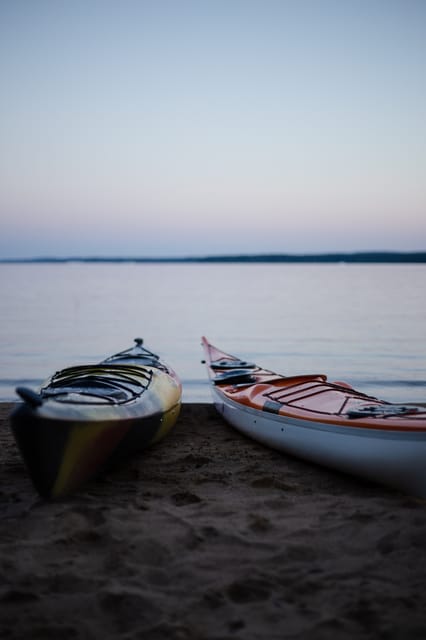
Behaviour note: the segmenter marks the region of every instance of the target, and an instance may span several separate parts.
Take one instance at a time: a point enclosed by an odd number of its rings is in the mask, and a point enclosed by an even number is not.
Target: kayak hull
[[[149,383],[143,393],[122,404],[79,402],[63,402],[54,397],[45,399],[39,406],[33,406],[28,402],[21,403],[11,415],[10,422],[12,431],[35,488],[43,498],[57,498],[71,493],[107,468],[118,465],[128,458],[142,451],[167,435],[177,421],[181,403],[181,384],[173,370],[158,361],[154,360],[160,366],[148,366],[144,364],[139,367],[143,376],[149,376]],[[137,357],[131,360],[132,375],[138,372]]]
[[[245,435],[267,446],[312,462],[396,488],[413,495],[426,497],[426,411],[421,416],[422,408],[415,414],[415,418],[408,417],[399,416],[396,426],[389,418],[381,419],[376,417],[356,419],[349,418],[342,414],[337,417],[309,412],[309,419],[300,417],[300,409],[284,404],[272,411],[267,403],[260,409],[256,387],[262,387],[261,396],[269,398],[286,378],[277,376],[268,385],[263,382],[228,384],[218,384],[213,381],[223,370],[219,367],[211,368],[212,362],[226,362],[227,354],[222,353],[219,360],[216,347],[213,352],[206,340],[204,344],[214,406],[226,421]],[[374,406],[381,406],[379,400],[361,394],[358,400],[368,406],[375,401]],[[260,381],[272,372],[258,368]],[[257,404],[250,404],[250,398],[254,398]],[[256,370],[252,370],[252,376],[256,377]],[[387,410],[388,403],[382,402]]]

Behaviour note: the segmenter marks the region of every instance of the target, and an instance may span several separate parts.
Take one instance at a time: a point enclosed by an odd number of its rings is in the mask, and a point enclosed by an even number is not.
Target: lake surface
[[[364,392],[395,402],[426,402],[426,265],[282,264],[104,264],[67,263],[63,264],[0,264],[0,401],[16,400],[14,388],[22,384],[35,388],[55,371],[70,365],[96,362],[131,345],[135,337],[142,336],[147,347],[158,353],[179,373],[184,384],[184,402],[209,402],[210,398],[200,341],[202,334],[223,350],[286,375],[302,373],[326,373],[330,380],[345,380]]]

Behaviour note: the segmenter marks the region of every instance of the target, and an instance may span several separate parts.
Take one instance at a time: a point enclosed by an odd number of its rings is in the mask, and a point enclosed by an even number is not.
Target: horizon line
[[[70,262],[89,263],[195,263],[228,263],[233,262],[238,263],[257,262],[273,263],[310,262],[339,262],[396,263],[400,262],[405,263],[426,263],[426,251],[361,251],[357,252],[329,252],[314,254],[259,253],[252,253],[178,257],[174,256],[155,257],[127,256],[68,256],[64,257],[56,256],[44,256],[25,258],[0,258],[0,263],[4,264],[31,263],[66,263]]]

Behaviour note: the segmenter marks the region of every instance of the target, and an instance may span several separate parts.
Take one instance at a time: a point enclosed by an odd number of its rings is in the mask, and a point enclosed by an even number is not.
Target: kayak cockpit
[[[154,374],[150,368],[120,365],[106,364],[90,365],[78,366],[65,369],[55,374],[48,385],[42,388],[40,394],[43,399],[53,399],[61,403],[106,404],[121,404],[138,398],[148,387]]]

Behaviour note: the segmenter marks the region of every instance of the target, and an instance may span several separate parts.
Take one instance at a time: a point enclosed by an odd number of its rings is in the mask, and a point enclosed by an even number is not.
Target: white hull
[[[212,392],[215,407],[231,425],[244,434],[270,447],[325,466],[397,488],[415,496],[426,497],[426,436],[424,432],[380,430],[334,425],[303,420],[257,410],[240,404],[229,399],[214,386]]]

